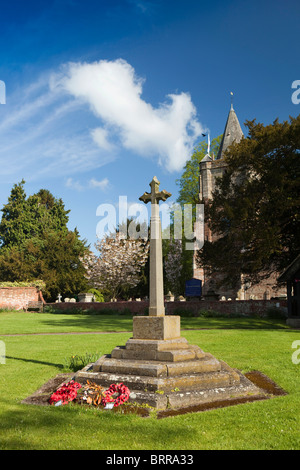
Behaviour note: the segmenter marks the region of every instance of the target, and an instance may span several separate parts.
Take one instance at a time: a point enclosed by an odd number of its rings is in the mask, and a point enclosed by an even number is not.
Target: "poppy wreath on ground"
[[[57,403],[61,400],[63,405],[68,403],[76,398],[77,394],[77,390],[81,388],[81,385],[73,380],[71,380],[71,381],[65,384],[64,384],[55,391],[51,396],[49,400],[50,405]]]
[[[111,403],[114,402],[114,407],[116,407],[122,404],[128,400],[130,395],[130,392],[128,388],[122,383],[118,383],[120,384],[114,384],[110,385],[109,389],[104,392],[104,396],[102,400],[102,404],[105,406],[107,403]],[[112,396],[118,393],[118,396],[115,398]]]

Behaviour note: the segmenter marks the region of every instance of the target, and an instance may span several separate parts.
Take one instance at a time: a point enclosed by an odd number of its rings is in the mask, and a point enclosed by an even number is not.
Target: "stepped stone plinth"
[[[231,368],[225,363],[206,353],[199,346],[189,344],[185,338],[180,336],[180,317],[166,316],[162,317],[133,317],[133,337],[128,340],[125,346],[119,346],[114,348],[111,354],[104,355],[93,364],[76,373],[75,380],[84,384],[87,380],[109,387],[113,383],[123,382],[131,390],[130,401],[148,405],[158,409],[165,409],[170,407],[175,409],[238,397],[261,395],[262,391],[255,386],[238,371]],[[149,324],[153,327],[153,339],[150,333]],[[166,335],[168,339],[163,339]]]

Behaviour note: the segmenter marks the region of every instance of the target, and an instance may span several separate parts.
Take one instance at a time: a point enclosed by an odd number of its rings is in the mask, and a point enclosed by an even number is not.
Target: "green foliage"
[[[44,281],[43,292],[45,300],[54,302],[59,292],[64,296],[72,296],[88,287],[85,278],[85,269],[81,260],[87,249],[85,240],[81,241],[77,230],[71,231],[67,228],[68,214],[61,199],[56,199],[48,190],[42,189],[36,194],[27,198],[23,187],[25,183],[23,179],[18,185],[14,185],[7,203],[2,210],[3,214],[0,224],[0,279],[4,282],[36,282],[36,278]]]
[[[68,213],[65,209],[61,199],[56,199],[48,190],[42,189],[38,193],[26,198],[26,194],[24,188],[25,181],[23,179],[19,184],[15,184],[8,199],[8,203],[1,209],[2,213],[2,218],[0,224],[0,243],[2,247],[22,247],[27,240],[41,237],[45,230],[48,232],[57,231],[67,232]]]
[[[46,284],[43,293],[46,300],[53,301],[57,298],[58,293],[62,293],[65,296],[70,296],[85,289],[87,282],[84,277],[85,273],[81,258],[85,252],[85,245],[79,240],[74,232],[69,232],[65,233],[44,233],[43,238],[30,240],[25,243],[22,249],[15,247],[3,251],[0,257],[0,277],[3,279],[8,279],[19,282],[24,280],[33,281],[37,278],[42,278]]]
[[[89,364],[94,362],[102,356],[99,352],[93,353],[86,353],[82,355],[73,355],[67,358],[65,358],[64,365],[64,369],[70,370],[75,372],[82,369],[83,368]]]
[[[104,297],[102,293],[97,289],[93,288],[91,288],[86,292],[94,294],[94,298],[96,302],[104,302]]]
[[[45,282],[41,280],[35,280],[27,282],[21,281],[17,282],[10,282],[8,281],[0,282],[0,287],[36,287],[40,289],[46,288],[45,287]]]
[[[257,124],[253,121],[245,123],[249,130],[249,135],[238,144],[233,144],[227,151],[225,158],[227,165],[227,171],[217,183],[212,202],[205,207],[205,218],[210,228],[219,238],[212,242],[205,241],[203,249],[198,253],[198,264],[205,267],[208,273],[213,271],[222,274],[222,282],[232,286],[240,279],[241,272],[245,274],[245,282],[257,283],[275,271],[279,272],[288,266],[299,253],[300,237],[300,116],[287,122],[279,123],[277,119],[270,125]]]

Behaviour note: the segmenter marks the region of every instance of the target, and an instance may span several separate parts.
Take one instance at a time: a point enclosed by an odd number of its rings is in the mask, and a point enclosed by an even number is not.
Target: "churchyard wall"
[[[166,314],[175,315],[187,313],[196,316],[200,314],[201,310],[218,312],[226,315],[234,314],[257,315],[263,316],[271,308],[287,311],[287,300],[271,300],[256,300],[234,301],[212,301],[198,300],[165,302]],[[114,310],[123,313],[131,312],[134,315],[147,315],[149,305],[148,301],[120,301],[116,302],[81,302],[71,303],[65,302],[49,304],[48,305],[63,312],[65,310],[95,310],[100,312],[102,310]]]
[[[27,305],[29,301],[43,301],[42,292],[36,287],[11,286],[9,287],[0,287],[0,309],[10,309],[19,310],[26,309]]]

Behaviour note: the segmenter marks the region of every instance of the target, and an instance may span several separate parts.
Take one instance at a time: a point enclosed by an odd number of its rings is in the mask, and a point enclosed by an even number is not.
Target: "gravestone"
[[[78,296],[78,301],[81,302],[93,302],[94,300],[94,294],[92,293],[79,293]]]
[[[167,295],[165,296],[165,300],[171,302],[173,302],[175,299],[174,295],[169,291]]]
[[[128,340],[125,346],[119,346],[114,348],[111,354],[105,355],[75,374],[74,379],[78,382],[84,383],[88,380],[108,388],[112,383],[122,382],[131,390],[130,401],[148,405],[158,409],[166,409],[170,407],[175,409],[198,405],[226,399],[251,395],[261,396],[261,391],[251,382],[238,371],[231,368],[222,361],[205,352],[198,345],[190,345],[186,339],[181,337],[180,324],[180,316],[165,316],[164,300],[161,228],[159,213],[159,201],[167,199],[171,194],[166,191],[159,191],[159,182],[155,176],[150,183],[151,192],[143,194],[140,199],[146,203],[151,202],[150,238],[150,276],[149,299],[149,315],[144,317],[138,316],[133,317],[133,337]]]

